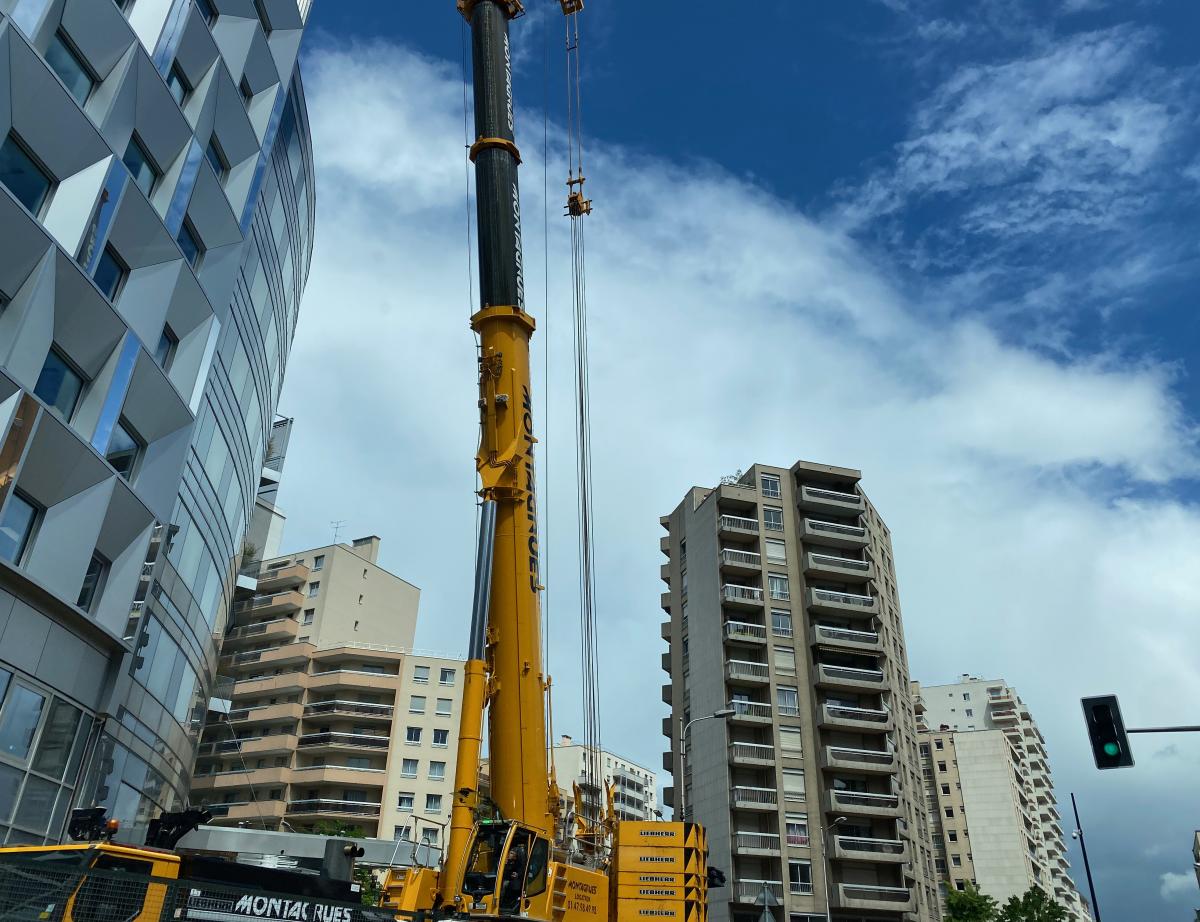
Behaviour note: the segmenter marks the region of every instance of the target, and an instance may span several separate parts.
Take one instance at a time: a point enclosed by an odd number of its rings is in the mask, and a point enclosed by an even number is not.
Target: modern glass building
[[[309,4],[303,0],[0,0],[0,843],[59,841],[71,806],[103,805],[123,823],[122,837],[136,838],[152,815],[183,805],[231,600],[243,582],[236,568],[263,473],[263,463],[310,260],[314,216],[312,151],[297,60]]]

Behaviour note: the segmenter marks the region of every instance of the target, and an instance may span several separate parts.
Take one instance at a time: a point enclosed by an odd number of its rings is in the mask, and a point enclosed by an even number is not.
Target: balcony
[[[836,790],[828,790],[824,796],[824,812],[840,815],[887,818],[899,818],[902,814],[898,794],[873,793]]]
[[[769,667],[766,663],[762,663],[731,659],[726,662],[726,674],[729,681],[765,685],[770,683],[770,674]]]
[[[285,809],[284,801],[280,800],[259,799],[258,801],[212,804],[205,805],[213,814],[212,825],[244,825],[250,828],[275,828],[283,818]]]
[[[721,587],[723,603],[731,607],[750,609],[761,609],[763,605],[763,592],[762,588],[733,584],[726,584]]]
[[[838,883],[832,894],[833,907],[848,910],[875,910],[896,913],[916,911],[916,898],[908,888],[860,884]]]
[[[833,837],[834,845],[832,857],[837,859],[878,863],[900,864],[909,860],[909,844],[903,839],[889,839],[838,835]]]
[[[332,717],[341,716],[354,718],[358,722],[380,722],[387,723],[391,721],[395,709],[392,705],[340,700],[333,700],[309,704],[304,707],[303,716],[309,718],[327,716]]]
[[[823,625],[813,625],[810,634],[811,644],[815,646],[857,652],[874,653],[878,654],[883,652],[881,641],[878,633]]]
[[[255,666],[268,666],[297,665],[307,662],[315,648],[312,643],[288,643],[262,650],[249,650],[222,656],[219,661],[219,670],[226,673]]]
[[[203,743],[199,748],[198,755],[202,757],[232,755],[240,753],[243,757],[290,753],[296,749],[297,737],[293,734],[273,734],[268,736],[258,736],[236,739],[222,740]]]
[[[866,547],[869,540],[866,528],[816,519],[804,518],[801,522],[801,537],[804,541],[837,547],[854,548]]]
[[[823,578],[843,582],[865,582],[875,577],[875,565],[870,561],[814,552],[810,552],[805,555],[805,575],[815,578]]]
[[[767,703],[736,700],[728,702],[728,708],[735,712],[727,719],[734,723],[768,725],[773,722],[772,706]]]
[[[820,687],[855,690],[878,691],[884,684],[884,673],[876,669],[865,669],[818,663],[816,684]]]
[[[730,762],[736,765],[759,766],[770,766],[775,764],[775,751],[772,745],[737,742],[732,742],[729,747],[729,756]]]
[[[734,786],[731,791],[733,808],[744,810],[760,810],[774,813],[778,803],[778,792],[773,788],[769,788],[746,786]]]
[[[270,705],[263,705],[245,708],[235,708],[229,712],[227,720],[231,723],[247,723],[256,725],[298,721],[301,717],[302,707],[299,702]]]
[[[757,519],[731,515],[723,514],[718,517],[718,527],[720,536],[725,539],[739,541],[757,541],[759,533],[759,524]]]
[[[232,628],[226,632],[222,649],[227,649],[249,643],[275,642],[290,643],[296,640],[300,624],[293,618],[277,618],[250,624],[242,624]]]
[[[734,853],[739,855],[764,857],[779,856],[781,852],[780,845],[780,838],[779,834],[735,831],[733,845]]]
[[[364,749],[380,750],[387,751],[389,744],[389,735],[372,735],[342,732],[319,732],[301,735],[298,741],[298,748],[303,751],[316,753],[325,752]]]
[[[722,548],[720,552],[720,568],[724,571],[739,573],[758,573],[761,569],[761,557],[760,553],[730,548]]]
[[[798,507],[813,512],[834,515],[852,515],[865,512],[865,503],[861,494],[803,484],[798,495]]]
[[[834,771],[850,771],[867,773],[894,774],[898,768],[897,753],[887,750],[859,749],[847,747],[827,746],[822,750],[820,764],[822,769]]]
[[[274,767],[258,769],[249,769],[240,767],[232,770],[194,775],[192,783],[192,791],[223,790],[262,785],[282,785],[288,783],[291,769],[286,767]]]
[[[307,582],[310,572],[307,566],[300,564],[293,564],[289,566],[263,570],[259,573],[257,579],[257,588],[259,594],[269,593],[273,594],[282,591],[297,590]]]
[[[733,621],[726,621],[724,627],[724,635],[727,640],[748,643],[765,644],[767,640],[767,631],[764,625],[747,622]]]
[[[877,602],[873,596],[841,592],[823,589],[807,588],[807,605],[811,613],[815,615],[821,614],[860,618],[873,617],[877,610]]]
[[[293,589],[266,595],[260,595],[249,601],[234,607],[239,620],[244,622],[254,619],[280,615],[293,614],[299,611],[305,603],[305,596]]]
[[[387,773],[386,769],[352,768],[347,766],[326,765],[316,766],[298,767],[292,770],[292,784],[306,785],[335,784],[340,786],[385,787]]]
[[[892,730],[893,722],[890,711],[870,708],[823,704],[819,712],[819,726],[827,728],[861,732],[884,733]]]
[[[393,688],[398,682],[400,677],[396,674],[347,669],[333,669],[327,671],[315,672],[309,677],[308,688],[312,690],[329,690],[343,688],[370,691]]]
[[[379,817],[381,804],[327,799],[306,799],[287,802],[286,815],[301,815],[307,818],[318,819],[325,816],[340,817],[348,816],[359,817]]]
[[[764,888],[773,895],[781,906],[784,899],[784,887],[782,881],[770,881],[747,879],[736,879],[734,883],[732,896],[734,901],[741,903],[753,904],[759,899]]]
[[[233,685],[233,692],[235,699],[249,696],[255,698],[274,692],[298,692],[304,689],[307,683],[307,674],[301,670],[297,670],[277,675],[271,675],[254,678],[250,677],[238,678]]]

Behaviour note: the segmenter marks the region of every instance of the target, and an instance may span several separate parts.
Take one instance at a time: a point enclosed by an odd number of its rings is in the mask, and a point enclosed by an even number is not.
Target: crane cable
[[[566,27],[568,194],[567,213],[571,221],[573,312],[573,351],[575,380],[577,497],[578,508],[582,708],[584,721],[585,766],[584,781],[603,795],[603,781],[600,764],[602,745],[599,710],[598,632],[596,625],[595,556],[592,533],[593,517],[593,484],[591,450],[586,263],[586,244],[583,221],[591,206],[582,199],[583,165],[580,43],[579,15],[577,10],[567,13]]]

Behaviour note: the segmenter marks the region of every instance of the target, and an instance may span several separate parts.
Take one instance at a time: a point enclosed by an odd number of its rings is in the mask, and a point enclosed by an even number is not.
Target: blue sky
[[[855,467],[893,532],[912,675],[931,685],[965,672],[1004,677],[1016,686],[1045,730],[1060,800],[1078,792],[1107,920],[1187,920],[1200,901],[1187,848],[1200,816],[1200,739],[1138,738],[1136,769],[1100,774],[1091,765],[1077,704],[1081,694],[1120,692],[1128,723],[1195,723],[1200,692],[1200,540],[1196,293],[1200,182],[1198,6],[1190,2],[853,0],[839,4],[589,1],[583,28],[589,185],[597,206],[588,231],[597,502],[597,559],[606,742],[649,766],[659,765],[658,653],[658,520],[687,490],[757,461],[786,465],[799,458]],[[291,549],[327,542],[332,519],[384,538],[382,562],[422,588],[419,645],[461,652],[469,602],[473,533],[474,378],[465,225],[460,24],[451,2],[315,3],[304,63],[318,174],[317,246],[281,407],[298,421],[281,493]],[[535,349],[550,343],[550,368],[538,363],[543,482],[555,712],[564,733],[578,720],[577,657],[566,227],[562,221],[562,21],[554,0],[544,0],[514,30],[529,291],[550,291]],[[550,93],[550,201],[542,195],[542,103]]]

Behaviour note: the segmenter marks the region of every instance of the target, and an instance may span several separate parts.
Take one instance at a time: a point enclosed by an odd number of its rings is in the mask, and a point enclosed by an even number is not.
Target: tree
[[[993,898],[980,892],[969,884],[965,890],[949,889],[946,894],[946,909],[945,922],[996,922],[998,906]]]
[[[381,895],[381,887],[373,871],[369,868],[356,866],[353,873],[355,881],[360,887],[361,902],[368,906],[377,906]],[[314,824],[312,834],[332,837],[361,839],[366,837],[362,827],[339,822],[321,821]]]
[[[1005,903],[997,918],[997,922],[1068,922],[1068,916],[1065,908],[1048,897],[1044,891],[1035,885],[1020,897],[1013,896]]]

